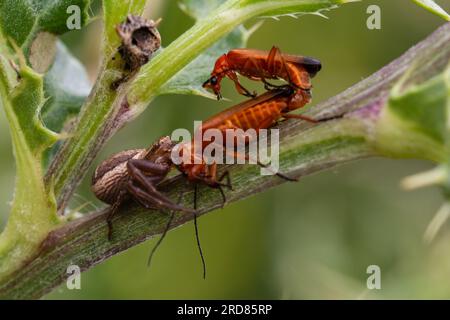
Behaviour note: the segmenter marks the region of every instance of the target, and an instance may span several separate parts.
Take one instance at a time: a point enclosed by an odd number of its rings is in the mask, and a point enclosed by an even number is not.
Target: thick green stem
[[[69,265],[77,264],[83,271],[107,258],[162,232],[167,221],[167,213],[145,210],[133,204],[128,204],[121,207],[122,214],[117,215],[114,221],[114,235],[112,241],[108,241],[105,219],[106,209],[74,221],[51,233],[43,244],[39,255],[6,282],[0,285],[0,297],[17,299],[30,298],[38,298],[66,279],[66,270]],[[280,170],[294,177],[300,177],[338,164],[372,155],[373,153],[367,140],[369,132],[364,120],[350,117],[324,123],[314,126],[297,122],[286,122],[281,128]],[[274,176],[263,176],[259,174],[260,167],[253,165],[236,165],[229,168],[233,181],[234,190],[227,193],[228,202],[233,202],[275,186],[286,181]],[[160,187],[169,197],[176,198],[182,188],[187,191],[183,200],[183,206],[192,207],[193,192],[183,179],[175,178]],[[212,210],[221,206],[221,197],[217,191],[200,188],[201,214]],[[194,218],[189,214],[178,213],[171,227],[176,227]]]

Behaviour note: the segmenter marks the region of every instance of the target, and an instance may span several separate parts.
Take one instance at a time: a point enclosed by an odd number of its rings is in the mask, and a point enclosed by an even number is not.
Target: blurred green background
[[[145,266],[148,253],[155,243],[154,239],[122,253],[82,274],[82,289],[69,291],[64,284],[45,298],[52,299],[295,299],[324,298],[350,299],[365,298],[450,298],[450,230],[446,225],[430,245],[423,242],[423,233],[442,201],[440,190],[431,188],[409,192],[401,190],[399,183],[403,177],[431,168],[431,164],[412,160],[367,159],[308,177],[296,184],[290,183],[204,216],[199,221],[200,235],[208,270],[207,280],[203,280],[200,259],[197,251],[192,222],[170,232],[155,256],[151,270]],[[277,21],[269,18],[250,39],[248,47],[264,49],[277,45],[285,52],[318,57],[323,63],[323,69],[314,80],[314,104],[323,101],[373,73],[435,30],[444,21],[406,0],[382,0],[349,4],[326,14],[329,20],[310,14],[296,19],[287,17]],[[97,158],[96,164],[112,153],[129,148],[147,146],[160,136],[180,127],[191,129],[193,120],[200,120],[243,99],[235,94],[229,81],[224,81],[225,95],[233,101],[219,103],[194,96],[160,96],[143,115],[117,134]],[[2,114],[0,130],[0,226],[5,224],[14,181],[14,163],[6,120]],[[160,30],[165,47],[194,23],[181,11],[176,0],[150,1],[151,18],[164,17]],[[86,66],[93,80],[98,66],[98,48],[101,26],[99,20],[82,31],[66,35],[63,39]],[[77,206],[90,201],[93,208],[102,206],[89,191],[90,171],[71,206]],[[367,8],[370,3],[381,6],[382,30],[366,29]],[[366,290],[366,270],[369,265],[378,265],[381,269],[381,290]],[[438,1],[445,9],[450,10],[449,1]],[[248,27],[260,19],[249,22]]]

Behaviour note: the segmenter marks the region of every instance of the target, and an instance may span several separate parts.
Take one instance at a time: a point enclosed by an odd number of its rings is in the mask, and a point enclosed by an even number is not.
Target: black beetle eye
[[[213,76],[210,80],[210,81],[212,85],[216,85],[217,84],[217,80],[218,80],[216,76]]]

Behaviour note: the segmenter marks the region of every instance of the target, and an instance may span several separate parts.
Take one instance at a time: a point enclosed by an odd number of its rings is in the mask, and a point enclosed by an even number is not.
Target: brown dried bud
[[[148,62],[154,52],[160,48],[161,44],[161,38],[157,28],[160,21],[147,20],[139,16],[128,15],[126,21],[116,27],[116,31],[122,40],[122,44],[119,48],[119,52],[125,63],[125,69],[133,71],[139,68]]]

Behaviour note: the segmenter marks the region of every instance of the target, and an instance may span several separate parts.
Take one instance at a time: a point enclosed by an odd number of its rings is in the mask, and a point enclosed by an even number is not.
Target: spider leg
[[[192,210],[185,208],[174,203],[168,198],[164,196],[160,193],[158,191],[154,192],[149,191],[145,191],[140,188],[132,183],[128,183],[127,188],[129,193],[146,208],[151,208],[154,206],[160,209],[166,208],[172,210],[192,213]]]
[[[171,199],[167,197],[156,189],[152,181],[153,177],[151,176],[149,177],[144,175],[142,171],[136,166],[136,162],[128,161],[128,169],[131,177],[141,185],[145,190],[145,191],[140,188],[136,187],[133,183],[128,183],[128,188],[131,193],[139,199],[144,201],[148,207],[149,206],[149,202],[155,204],[161,208],[168,208],[168,209],[186,212],[192,212],[192,210],[185,208],[174,203]],[[148,166],[151,162],[145,164]]]

